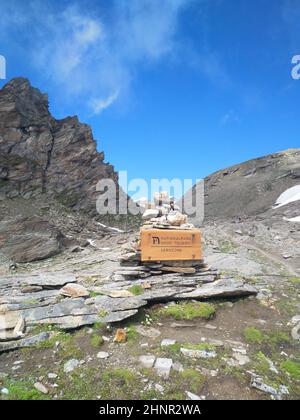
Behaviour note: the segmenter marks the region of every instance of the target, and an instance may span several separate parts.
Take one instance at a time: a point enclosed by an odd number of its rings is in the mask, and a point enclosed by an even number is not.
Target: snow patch
[[[276,209],[286,205],[293,202],[300,200],[300,185],[293,186],[295,187],[290,188],[280,195],[275,204],[272,209]]]
[[[300,222],[300,216],[298,216],[296,217],[288,219],[290,218],[285,218],[284,216],[284,220],[295,223]]]
[[[106,225],[99,222],[97,222],[97,224],[104,228],[108,229],[112,231],[120,233],[124,233],[124,231],[120,229],[112,227],[106,226]]]

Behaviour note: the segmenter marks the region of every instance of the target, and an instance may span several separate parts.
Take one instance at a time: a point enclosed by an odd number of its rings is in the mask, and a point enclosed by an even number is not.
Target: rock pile
[[[156,193],[154,195],[154,202],[150,203],[147,202],[143,203],[143,207],[145,207],[145,211],[143,215],[144,224],[143,228],[149,228],[172,229],[176,229],[183,230],[195,228],[192,224],[188,224],[187,220],[187,216],[181,213],[179,207],[175,203],[173,197],[169,197],[168,192],[164,192]]]
[[[164,301],[172,299],[203,299],[215,297],[247,295],[256,293],[255,288],[242,282],[221,276],[217,270],[207,265],[204,260],[142,261],[141,257],[140,240],[139,235],[131,242],[123,245],[124,252],[120,259],[120,268],[112,274],[110,286],[114,288],[127,287],[140,293],[145,301]],[[182,214],[176,206],[173,199],[169,197],[167,192],[154,194],[154,203],[144,203],[145,211],[143,215],[144,224],[141,229],[162,229],[193,230],[194,226],[188,223],[187,216]]]

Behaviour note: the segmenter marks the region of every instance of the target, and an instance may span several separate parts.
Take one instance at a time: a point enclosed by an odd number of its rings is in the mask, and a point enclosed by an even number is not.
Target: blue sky
[[[293,147],[299,147],[300,117],[300,80],[292,80],[292,57],[300,53],[300,2],[296,0],[128,0],[35,1],[29,2],[0,0],[1,13],[0,55],[5,56],[7,63],[7,79],[19,76],[28,77],[33,85],[49,93],[50,110],[57,119],[70,115],[78,115],[81,121],[91,125],[100,151],[105,150],[106,159],[118,170],[127,170],[130,178],[201,178],[212,172],[245,160]]]

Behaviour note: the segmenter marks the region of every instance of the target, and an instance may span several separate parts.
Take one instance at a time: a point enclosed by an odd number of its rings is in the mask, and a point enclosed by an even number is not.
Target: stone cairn
[[[201,277],[206,282],[212,282],[216,280],[219,275],[218,271],[210,267],[203,260],[186,260],[141,262],[140,238],[139,235],[130,243],[123,244],[124,252],[120,259],[121,270],[114,273],[114,280],[119,281],[137,277],[144,278],[173,273],[177,273],[183,276]],[[182,214],[178,206],[174,203],[174,199],[169,196],[167,192],[154,193],[154,202],[149,202],[143,200],[139,203],[145,210],[142,217],[143,221],[142,229],[150,229],[189,230],[194,229],[194,225],[188,222],[187,215]]]

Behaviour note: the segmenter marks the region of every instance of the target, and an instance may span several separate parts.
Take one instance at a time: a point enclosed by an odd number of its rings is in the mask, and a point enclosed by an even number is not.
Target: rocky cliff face
[[[77,117],[69,117],[62,120],[55,120],[49,112],[47,95],[32,87],[27,79],[17,77],[0,89],[0,199],[20,197],[29,198],[38,196],[45,193],[57,199],[69,207],[95,211],[96,185],[101,178],[111,178],[117,183],[117,175],[112,166],[104,162],[104,154],[97,152],[91,129],[88,125],[80,123]]]

